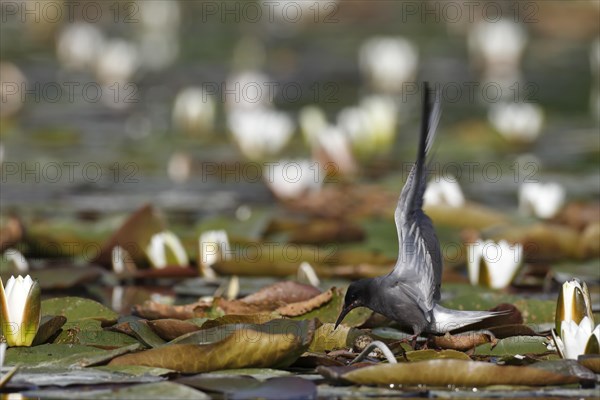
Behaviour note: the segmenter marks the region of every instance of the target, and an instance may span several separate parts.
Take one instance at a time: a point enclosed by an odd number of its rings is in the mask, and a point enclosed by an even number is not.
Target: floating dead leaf
[[[594,354],[596,355],[580,355],[578,358],[578,362],[585,367],[597,374],[600,374],[600,355]]]
[[[487,362],[483,362],[449,359],[439,359],[411,363],[383,364],[350,370],[337,370],[326,367],[319,367],[318,372],[327,377],[340,377],[343,381],[366,385],[388,385],[393,384],[443,386],[452,385],[459,386],[476,387],[496,385],[516,385],[539,386],[569,384],[579,382],[579,377],[571,375],[566,375],[534,367],[499,366]]]
[[[333,289],[329,289],[329,290],[314,297],[310,299],[303,301],[292,303],[278,308],[277,312],[283,316],[289,317],[293,317],[303,315],[313,310],[318,308],[327,303],[332,299],[333,295]]]
[[[185,320],[197,317],[194,311],[197,307],[211,307],[212,303],[206,302],[199,302],[183,305],[169,305],[147,300],[141,305],[135,305],[132,309],[132,314],[148,320],[163,319],[174,319]]]
[[[452,335],[448,332],[443,336],[435,336],[432,341],[437,348],[446,349],[450,349],[464,351],[472,349],[481,344],[492,342],[494,339],[489,336],[488,334],[475,332]]]
[[[258,313],[256,314],[243,314],[239,315],[235,314],[228,314],[212,320],[208,320],[202,324],[202,329],[206,329],[213,328],[219,326],[233,324],[262,324],[272,320],[279,318],[272,313]]]
[[[198,325],[191,322],[177,319],[157,319],[159,320],[147,321],[149,327],[164,340],[169,341],[188,333],[202,329]]]
[[[277,307],[288,304],[308,300],[322,293],[319,289],[312,286],[292,281],[283,281],[265,287],[256,292],[245,297],[240,300],[241,301],[248,304],[260,305],[272,303],[277,304]]]
[[[555,219],[557,222],[565,224],[579,231],[583,231],[588,224],[593,223],[600,223],[600,203],[596,202],[582,203],[584,202],[571,202],[566,205]]]
[[[364,232],[361,227],[346,220],[340,219],[332,219],[316,218],[306,221],[302,221],[287,219],[281,219],[273,220],[268,230],[267,234],[280,233],[285,232],[288,236],[288,242],[293,243],[321,245],[324,243],[340,243],[358,241],[364,240]]]
[[[438,351],[431,349],[422,350],[410,351],[405,352],[404,357],[410,362],[415,362],[428,360],[443,359],[448,359],[465,360],[469,361],[471,360],[469,356],[461,351],[457,351],[452,349],[447,349]]]
[[[154,207],[150,204],[146,204],[131,215],[102,247],[100,252],[92,262],[108,267],[112,267],[112,249],[116,246],[120,246],[130,254],[134,261],[138,265],[147,263],[144,250],[154,234],[161,232],[165,229],[166,225],[164,219]]]
[[[296,360],[308,347],[312,339],[315,328],[315,321],[296,321],[281,319],[271,321],[261,325],[238,325],[233,331],[230,325],[214,328],[216,331],[211,333],[211,337],[218,340],[199,344],[171,344],[157,348],[123,356],[112,360],[110,365],[141,365],[171,369],[186,373],[197,373],[223,369],[255,367],[269,367],[280,368],[288,366]]]
[[[453,207],[446,205],[428,205],[424,207],[425,213],[431,218],[435,225],[441,225],[450,226],[458,228],[468,228],[481,229],[500,224],[506,223],[508,219],[506,215],[502,214],[495,210],[475,203],[468,203],[459,208]]]
[[[299,316],[293,317],[295,319],[309,319],[316,318],[323,323],[335,323],[343,307],[344,293],[338,288],[331,288],[333,298],[322,306]],[[368,320],[372,313],[372,311],[366,308],[356,308],[349,313],[341,324],[351,327],[361,326],[364,322]]]

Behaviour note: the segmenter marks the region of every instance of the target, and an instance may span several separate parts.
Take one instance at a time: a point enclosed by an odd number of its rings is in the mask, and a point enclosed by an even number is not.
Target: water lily
[[[529,143],[534,141],[540,134],[543,126],[544,116],[543,110],[540,106],[530,103],[512,103],[503,102],[492,105],[488,114],[488,118],[492,126],[503,136],[509,141],[519,143]]]
[[[556,327],[556,332],[561,332],[561,325],[562,321],[572,321],[578,324],[586,317],[593,320],[593,316],[590,297],[586,283],[576,279],[572,279],[563,284],[558,298],[555,317]]]
[[[111,254],[111,259],[112,263],[113,271],[118,274],[122,274],[127,272],[131,273],[135,271],[137,267],[133,259],[127,250],[117,245],[112,249]]]
[[[0,278],[0,302],[1,310],[0,321],[2,333],[6,340],[8,346],[31,346],[39,327],[41,316],[41,292],[40,287],[37,281],[33,281],[28,274],[24,279],[20,274],[17,278],[11,277],[8,281],[5,288]]]
[[[556,344],[557,349],[561,357],[568,359],[577,359],[580,355],[589,354],[600,354],[600,325],[593,327],[593,320],[585,315],[579,324],[572,320],[562,321],[561,325],[560,336],[557,336],[553,330],[553,338]]]
[[[328,124],[326,116],[323,110],[319,107],[315,105],[310,105],[302,108],[299,113],[298,118],[300,129],[307,145],[313,145],[321,133],[328,128]]]
[[[299,159],[295,160],[281,160],[272,164],[265,170],[264,175],[265,182],[277,197],[284,199],[291,199],[299,197],[307,193],[315,192],[319,191],[323,184],[325,172],[322,171],[320,163],[306,159]]]
[[[219,261],[228,259],[231,256],[229,240],[226,231],[222,230],[210,230],[202,233],[199,238],[199,256],[198,265],[200,269],[201,275],[209,279],[216,279],[216,274],[211,267]]]
[[[199,135],[209,133],[213,128],[216,110],[215,102],[212,95],[211,95],[199,87],[189,87],[180,91],[176,96],[173,108],[173,122],[183,132],[193,135],[197,134]]]
[[[274,155],[280,152],[290,139],[294,131],[294,123],[290,116],[283,112],[268,108],[258,108],[254,109],[238,109],[230,111],[228,115],[228,125],[239,148],[246,157],[252,160],[260,160],[268,156]]]
[[[169,265],[188,266],[189,262],[186,251],[178,237],[173,233],[169,231],[163,231],[152,236],[150,242],[146,248],[146,254],[153,267],[159,269],[164,268]]]
[[[517,69],[522,55],[528,40],[526,31],[519,24],[506,19],[502,19],[498,21],[488,22],[483,21],[476,24],[470,33],[468,39],[469,48],[472,56],[480,61],[486,70],[496,70],[502,75],[504,71]]]
[[[538,217],[546,219],[554,217],[561,209],[565,200],[565,190],[559,183],[554,183],[524,182],[519,189],[519,207],[521,211],[529,214],[533,214]]]
[[[10,248],[4,252],[3,256],[6,261],[13,264],[18,273],[27,273],[29,270],[29,265],[24,255],[16,249]]]
[[[387,151],[389,150],[396,136],[397,114],[397,110],[393,99],[385,96],[374,96],[365,97],[358,106],[346,108],[340,111],[337,117],[337,121],[338,127],[346,133],[355,152],[360,155],[367,156]]]
[[[313,267],[307,262],[302,262],[299,267],[297,273],[297,280],[302,283],[307,283],[315,287],[319,287],[320,283],[320,279],[319,279],[317,274]]]
[[[374,88],[381,91],[388,91],[397,92],[401,91],[404,83],[413,79],[415,75],[418,64],[418,53],[416,47],[409,41],[401,37],[375,37],[366,41],[361,47],[359,53],[359,64],[361,70],[371,82]]]
[[[484,241],[479,240],[467,245],[467,254],[468,258],[467,262],[470,282],[474,285],[480,284],[495,289],[499,289],[507,287],[512,281],[523,262],[523,247],[520,243],[511,245],[507,241],[501,240],[497,243],[490,240]]]
[[[321,162],[326,175],[340,173],[343,175],[354,175],[358,168],[356,160],[353,154],[350,142],[348,137],[340,128],[333,126],[329,126],[322,131],[313,145],[313,150],[316,155],[317,159]]]
[[[446,205],[452,207],[460,207],[464,205],[465,199],[460,186],[456,180],[452,178],[451,179],[441,178],[440,180],[436,180],[429,183],[424,194],[424,206]]]

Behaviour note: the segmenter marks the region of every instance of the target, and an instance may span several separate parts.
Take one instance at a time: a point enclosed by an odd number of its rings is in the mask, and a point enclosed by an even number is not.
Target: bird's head
[[[370,296],[369,287],[369,279],[364,279],[351,283],[347,290],[344,301],[344,305],[342,310],[335,324],[335,328],[337,328],[347,314],[353,309],[358,307],[365,306],[368,302],[368,297]]]

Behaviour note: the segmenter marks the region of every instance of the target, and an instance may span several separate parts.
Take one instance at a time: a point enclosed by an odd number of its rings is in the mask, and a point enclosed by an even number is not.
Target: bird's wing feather
[[[440,115],[440,107],[439,94],[436,93],[433,102],[430,101],[427,87],[425,87],[422,128],[417,159],[410,172],[399,199],[395,214],[395,220],[400,244],[399,249],[399,257],[392,273],[402,285],[404,290],[415,300],[427,315],[433,309],[436,300],[440,299],[441,269],[442,265],[440,247],[431,221],[427,215],[422,211],[423,197],[425,191],[427,174],[425,163],[426,156],[432,145]]]

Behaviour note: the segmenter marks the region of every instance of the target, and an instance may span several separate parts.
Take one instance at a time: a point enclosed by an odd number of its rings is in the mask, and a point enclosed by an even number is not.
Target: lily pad
[[[317,328],[313,339],[309,348],[309,351],[314,352],[323,352],[352,347],[355,339],[363,333],[362,331],[342,325],[340,325],[336,330],[333,323],[326,323]]]
[[[211,371],[222,369],[252,367],[285,367],[294,362],[308,347],[311,341],[315,330],[314,321],[296,321],[280,319],[271,321],[261,325],[239,325],[232,331],[228,326],[213,328],[216,340],[199,344],[170,344],[157,348],[123,356],[112,360],[110,365],[143,365],[171,369],[187,373],[195,373]],[[192,335],[199,334],[195,331]]]
[[[42,317],[38,331],[35,337],[32,345],[36,346],[45,343],[60,330],[67,320],[65,316],[60,315],[58,316],[46,316]]]
[[[476,347],[475,350],[474,355],[482,355],[499,356],[514,355],[518,354],[522,355],[529,354],[543,354],[549,352],[546,345],[547,341],[545,337],[535,336],[515,336],[499,340],[495,347],[492,348],[491,343],[486,343]]]
[[[77,327],[64,330],[54,341],[55,344],[77,344],[98,347],[104,349],[112,349],[120,347],[127,346],[138,343],[138,341],[127,335],[117,332],[98,330],[82,330]]]
[[[470,357],[464,353],[460,351],[452,350],[446,350],[438,351],[431,349],[427,349],[425,350],[409,351],[405,353],[406,358],[411,362],[415,362],[419,361],[441,359],[451,359],[464,360],[471,361]]]
[[[323,306],[300,316],[294,317],[292,319],[311,319],[316,318],[325,323],[335,323],[342,309],[344,300],[344,294],[339,288],[332,288],[333,295],[330,301]],[[342,323],[343,324],[350,327],[356,327],[364,324],[371,315],[372,311],[366,308],[357,308],[349,312]]]
[[[579,382],[579,377],[572,375],[565,375],[554,372],[532,367],[499,366],[490,363],[449,359],[432,360],[410,363],[384,364],[354,369],[348,372],[343,372],[340,376],[343,380],[358,384],[369,385],[388,385],[392,384],[444,386],[450,385],[474,387],[497,385],[517,385],[540,386],[567,384]],[[319,369],[326,376],[330,369],[324,367]]]
[[[117,313],[105,306],[93,300],[77,297],[59,297],[42,301],[42,315],[64,315],[67,319],[67,324],[75,321],[96,320],[100,321],[104,325],[109,325],[115,323],[118,317]]]

